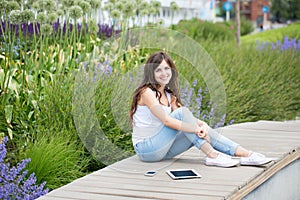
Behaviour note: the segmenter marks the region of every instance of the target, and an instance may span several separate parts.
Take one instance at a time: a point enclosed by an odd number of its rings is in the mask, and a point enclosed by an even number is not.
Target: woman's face
[[[165,60],[163,60],[160,64],[154,71],[154,76],[156,81],[162,86],[166,86],[169,82],[172,76],[172,72],[171,67],[167,64]]]

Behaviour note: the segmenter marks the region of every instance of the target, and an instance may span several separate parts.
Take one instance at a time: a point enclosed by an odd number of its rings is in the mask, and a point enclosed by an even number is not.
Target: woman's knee
[[[186,122],[193,121],[196,119],[193,116],[192,112],[186,107],[181,107],[179,108],[178,108],[171,113],[171,116],[179,120],[186,121]]]

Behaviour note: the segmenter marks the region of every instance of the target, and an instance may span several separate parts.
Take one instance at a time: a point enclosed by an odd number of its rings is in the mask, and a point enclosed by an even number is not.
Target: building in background
[[[235,6],[235,0],[157,0],[161,3],[161,7],[155,19],[151,18],[152,22],[156,22],[161,21],[163,26],[168,27],[172,24],[177,24],[181,20],[185,19],[188,20],[194,18],[198,18],[202,20],[206,20],[216,22],[223,18],[219,18],[215,15],[221,11],[223,3],[228,1],[233,3],[233,9]],[[248,19],[254,22],[258,25],[269,19],[269,13],[264,14],[263,7],[270,7],[270,0],[241,0],[240,7],[240,13]],[[111,19],[109,19],[109,15],[103,11],[102,16],[96,16],[96,18],[105,23],[111,23]],[[140,21],[137,25],[145,25],[149,20],[147,16],[145,16],[141,19],[135,19]],[[171,8],[171,2],[175,2],[178,6],[178,10],[174,12]],[[103,6],[110,0],[103,0]],[[152,0],[144,0],[149,3]],[[234,9],[230,12],[235,13]],[[130,22],[132,26],[134,22]]]
[[[161,21],[163,25],[163,26],[168,27],[172,24],[177,24],[180,20],[185,19],[189,20],[187,19],[197,18],[205,20],[212,20],[214,16],[212,3],[216,1],[214,0],[158,0],[161,4],[161,8],[159,11],[158,15],[156,17],[156,21]],[[110,24],[111,23],[111,19],[109,19],[109,17],[108,13],[102,10],[103,13],[96,16],[97,22],[101,21],[102,23],[106,23]],[[174,12],[171,8],[171,2],[175,2],[178,6],[178,10]],[[143,22],[142,26],[143,25],[148,21],[147,16],[145,16],[141,21]],[[102,3],[104,7],[108,0],[107,0],[103,0]],[[152,0],[146,0],[148,3]]]
[[[163,21],[165,26],[168,26],[172,24],[177,24],[180,20],[185,19],[189,20],[187,19],[198,18],[204,20],[212,20],[213,18],[213,8],[211,2],[214,2],[214,0],[160,0],[162,6],[159,14],[159,18]],[[176,2],[179,8],[178,11],[174,12],[173,19],[172,16],[172,12],[173,12],[170,6],[172,2]],[[150,0],[147,1],[150,2]]]
[[[269,12],[265,13],[263,12],[263,8],[270,8],[270,1],[268,0],[241,0],[240,3],[240,11],[241,15],[246,17],[249,20],[256,22],[257,26],[261,25],[264,21],[269,20],[270,16]],[[223,3],[226,2],[232,2],[234,7],[235,7],[235,0],[221,0],[219,1]]]

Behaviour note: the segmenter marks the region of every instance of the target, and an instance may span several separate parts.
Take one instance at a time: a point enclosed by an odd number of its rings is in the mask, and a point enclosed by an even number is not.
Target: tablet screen
[[[194,169],[177,169],[175,170],[169,170],[165,171],[169,174],[169,176],[174,179],[178,179],[195,178],[200,178],[201,176],[201,175],[197,173]]]
[[[191,170],[185,170],[183,171],[170,171],[175,177],[179,177],[190,176],[197,176],[197,174],[196,174]]]

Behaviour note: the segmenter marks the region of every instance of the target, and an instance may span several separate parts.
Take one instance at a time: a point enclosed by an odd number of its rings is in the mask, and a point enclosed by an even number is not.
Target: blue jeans
[[[134,147],[136,153],[142,161],[149,162],[154,162],[169,159],[174,157],[186,151],[195,145],[199,150],[203,144],[207,142],[207,141],[197,136],[196,134],[183,132],[170,128],[166,126],[163,126],[158,133],[137,143]],[[234,155],[237,147],[240,145],[236,143],[220,134],[215,130],[209,128],[210,143],[214,149],[229,155]],[[184,107],[181,107],[172,112],[170,115],[172,117],[185,122],[192,123],[196,124],[196,120],[188,109]]]

